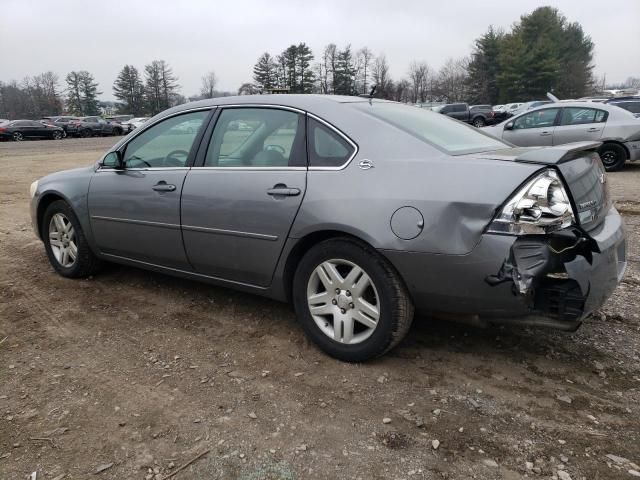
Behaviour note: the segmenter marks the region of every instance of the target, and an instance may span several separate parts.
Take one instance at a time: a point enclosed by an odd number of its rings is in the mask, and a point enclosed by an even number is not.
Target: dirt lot
[[[174,476],[179,479],[470,479],[558,478],[562,480],[631,478],[640,476],[640,164],[609,176],[612,193],[625,217],[629,234],[629,269],[625,280],[603,310],[574,334],[512,327],[484,329],[418,318],[405,343],[385,357],[363,365],[344,364],[326,357],[305,339],[289,306],[260,298],[130,268],[114,266],[94,278],[78,281],[62,279],[50,268],[42,246],[31,231],[28,210],[29,182],[50,172],[91,163],[117,138],[0,143],[0,479],[25,479],[36,470],[38,479],[163,479],[200,454],[207,453]]]

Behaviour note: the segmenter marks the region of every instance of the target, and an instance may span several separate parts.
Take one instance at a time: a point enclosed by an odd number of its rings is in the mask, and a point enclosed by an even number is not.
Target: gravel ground
[[[405,342],[383,359],[359,365],[341,363],[325,356],[306,340],[289,306],[261,298],[131,268],[112,266],[95,278],[68,281],[54,273],[30,227],[28,208],[29,182],[47,173],[93,162],[118,138],[0,143],[0,479],[25,479],[36,470],[38,479],[161,479],[203,454],[174,476],[179,479],[515,479],[524,478],[619,479],[640,477],[640,163],[608,176],[611,190],[628,226],[629,268],[625,280],[602,310],[574,334],[529,328],[505,327],[484,329],[418,318]]]

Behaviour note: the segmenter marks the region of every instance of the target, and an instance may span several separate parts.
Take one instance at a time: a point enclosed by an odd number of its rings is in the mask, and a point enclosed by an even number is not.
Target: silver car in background
[[[602,143],[597,150],[607,171],[621,170],[627,160],[634,161],[640,159],[640,120],[628,111],[614,105],[590,102],[563,102],[548,104],[517,115],[500,124],[484,128],[483,131],[495,137],[523,147],[536,146],[553,146],[582,141],[597,141]]]
[[[323,351],[345,361],[361,361],[384,354],[400,342],[409,330],[415,310],[425,314],[575,330],[588,315],[601,306],[622,279],[626,264],[624,223],[609,199],[596,141],[549,148],[515,148],[472,127],[426,109],[391,102],[353,97],[304,95],[269,95],[220,98],[182,105],[159,114],[117,144],[92,166],[51,174],[31,184],[31,214],[35,232],[42,240],[52,267],[65,278],[93,275],[106,260],[233,288],[292,303],[305,332]]]

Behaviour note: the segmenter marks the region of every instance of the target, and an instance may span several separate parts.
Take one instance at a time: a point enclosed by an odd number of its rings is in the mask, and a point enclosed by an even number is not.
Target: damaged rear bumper
[[[460,256],[436,255],[408,252],[382,251],[404,278],[417,309],[423,313],[472,316],[479,320],[537,325],[572,330],[578,328],[582,321],[605,302],[622,279],[626,266],[625,228],[619,213],[612,207],[598,227],[589,233],[577,228],[569,228],[552,235],[528,236],[517,237],[504,235],[485,234],[472,253]]]

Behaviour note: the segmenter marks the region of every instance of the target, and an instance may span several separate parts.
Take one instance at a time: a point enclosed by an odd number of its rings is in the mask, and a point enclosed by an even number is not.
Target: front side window
[[[322,123],[312,118],[308,118],[308,143],[309,165],[312,167],[339,167],[345,164],[356,150],[350,143],[337,133]]]
[[[534,128],[542,128],[554,126],[559,109],[557,108],[550,108],[548,109],[537,110],[518,117],[514,122],[514,130]]]
[[[208,147],[204,167],[251,168],[305,166],[306,162],[304,151],[304,117],[292,111],[270,108],[227,108],[222,111],[218,119]]]
[[[561,125],[575,125],[595,123],[600,123],[605,121],[607,112],[598,109],[575,107],[567,107],[563,109]]]
[[[359,103],[348,104],[361,111],[377,118],[451,155],[458,155],[470,153],[476,153],[507,148],[509,145],[470,126],[430,111],[400,104],[380,102],[357,102]]]
[[[146,130],[131,140],[127,145],[123,156],[125,168],[147,168],[184,167],[199,129],[210,112],[205,110],[175,116],[162,121]]]

